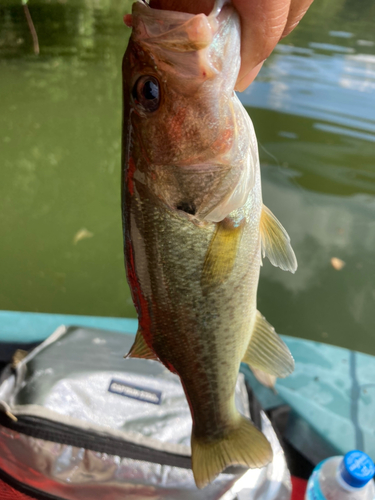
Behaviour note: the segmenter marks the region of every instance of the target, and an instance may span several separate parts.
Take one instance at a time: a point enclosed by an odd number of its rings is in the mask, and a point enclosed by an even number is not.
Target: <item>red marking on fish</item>
[[[133,180],[135,170],[136,168],[135,163],[132,157],[130,157],[128,162],[127,177],[127,184],[130,195],[134,195],[134,178]]]
[[[171,134],[176,142],[180,141],[182,137],[183,129],[183,125],[186,118],[187,112],[186,108],[180,108],[173,118],[173,122],[171,130]]]
[[[132,27],[132,15],[130,14],[126,14],[123,19],[126,26],[128,27]]]
[[[128,239],[126,244],[127,262],[127,277],[133,300],[139,319],[139,324],[142,330],[142,334],[147,344],[150,346],[150,336],[148,334],[150,330],[151,320],[149,313],[147,301],[142,292],[136,272],[134,252],[131,242]]]

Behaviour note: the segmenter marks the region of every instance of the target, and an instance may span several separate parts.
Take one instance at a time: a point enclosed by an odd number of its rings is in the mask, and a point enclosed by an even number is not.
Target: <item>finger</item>
[[[236,85],[235,90],[241,92],[243,91],[251,84],[258,74],[263,65],[263,62],[261,62],[246,75],[241,81],[236,83]]]
[[[291,0],[291,4],[289,10],[287,22],[285,26],[282,34],[282,38],[288,35],[298,24],[312,3],[313,0]]]
[[[281,37],[287,22],[291,0],[233,0],[233,4],[239,13],[241,20],[241,66],[237,82],[238,87],[241,81],[248,75],[250,71],[269,56]]]
[[[214,0],[198,0],[200,1],[192,0],[150,0],[150,7],[158,9],[176,11],[189,13],[194,14],[198,14],[203,13],[207,15],[211,12],[214,4]]]

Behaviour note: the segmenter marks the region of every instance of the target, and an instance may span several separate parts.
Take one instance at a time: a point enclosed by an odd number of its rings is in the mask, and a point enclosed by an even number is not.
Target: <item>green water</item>
[[[135,316],[123,268],[120,196],[121,60],[130,33],[121,21],[131,2],[114,0],[30,0],[30,8],[39,37],[41,51],[38,57],[33,54],[32,42],[20,0],[5,0],[0,9],[0,309],[94,315]],[[375,5],[373,0],[315,0],[314,5],[293,34],[283,41],[268,60],[256,81],[241,97],[254,122],[260,144],[264,200],[289,231],[300,268],[294,276],[264,263],[259,288],[259,308],[280,333],[327,342],[375,354]],[[335,270],[331,264],[333,256],[346,262],[342,270]],[[85,238],[74,240],[79,231]]]

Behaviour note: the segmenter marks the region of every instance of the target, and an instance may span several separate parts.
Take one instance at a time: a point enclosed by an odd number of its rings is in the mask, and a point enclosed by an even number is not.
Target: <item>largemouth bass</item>
[[[181,379],[192,414],[192,468],[197,487],[204,487],[229,465],[238,464],[256,468],[266,465],[272,458],[272,450],[264,435],[237,411],[234,402],[234,391],[241,360],[271,376],[284,377],[293,371],[294,362],[287,348],[257,309],[256,297],[262,254],[268,256],[274,265],[294,272],[297,264],[287,233],[270,211],[262,205],[260,172],[256,138],[250,118],[233,91],[240,65],[240,25],[238,15],[230,3],[218,2],[210,15],[195,15],[153,9],[139,0],[126,20],[133,30],[123,61],[123,219],[127,277],[139,319],[139,328],[129,356],[159,360]]]

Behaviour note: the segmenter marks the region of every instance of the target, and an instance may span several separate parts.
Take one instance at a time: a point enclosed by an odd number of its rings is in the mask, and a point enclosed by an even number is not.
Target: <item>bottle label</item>
[[[325,461],[325,460],[319,464],[314,470],[312,475],[308,483],[306,494],[306,499],[309,500],[326,500],[326,499],[321,490],[320,486],[319,477],[319,473],[322,466]]]

